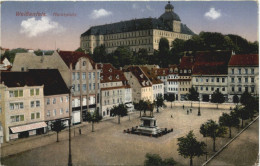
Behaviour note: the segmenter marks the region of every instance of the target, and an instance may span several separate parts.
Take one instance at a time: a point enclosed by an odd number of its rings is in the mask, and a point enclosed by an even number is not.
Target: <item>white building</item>
[[[210,101],[211,99],[211,95],[217,90],[223,94],[224,94],[227,102],[228,98],[228,78],[227,80],[228,74],[228,63],[230,59],[231,55],[231,51],[217,51],[215,52],[199,52],[197,53],[193,69],[192,80],[192,84],[195,89],[199,92],[200,100],[205,101]]]
[[[244,55],[232,55],[228,65],[228,87],[229,101],[232,102],[233,100],[233,96],[235,95],[242,96],[240,95],[246,91],[257,97],[259,94],[259,58],[258,54],[248,54]]]

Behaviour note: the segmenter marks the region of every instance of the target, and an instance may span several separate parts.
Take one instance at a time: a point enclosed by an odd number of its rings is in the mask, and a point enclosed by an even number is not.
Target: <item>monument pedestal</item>
[[[145,116],[141,117],[142,124],[139,127],[138,125],[137,131],[140,133],[145,134],[154,135],[158,134],[162,132],[160,128],[156,125],[156,119],[154,117],[148,116]]]

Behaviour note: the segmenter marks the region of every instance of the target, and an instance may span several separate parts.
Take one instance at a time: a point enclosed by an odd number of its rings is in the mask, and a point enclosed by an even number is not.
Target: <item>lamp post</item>
[[[199,99],[199,103],[198,112],[198,116],[201,116],[200,107],[200,96]]]
[[[68,166],[72,166],[72,162],[71,149],[71,110],[72,112],[71,105],[71,91],[72,87],[73,86],[69,87],[69,151],[68,162]]]

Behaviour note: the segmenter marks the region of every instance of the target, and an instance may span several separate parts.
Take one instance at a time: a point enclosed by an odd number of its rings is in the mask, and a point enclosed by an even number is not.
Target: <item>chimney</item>
[[[233,49],[231,55],[235,55],[235,51]]]

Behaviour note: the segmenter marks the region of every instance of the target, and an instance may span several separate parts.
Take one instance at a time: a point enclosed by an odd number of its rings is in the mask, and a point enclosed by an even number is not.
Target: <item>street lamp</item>
[[[199,103],[198,112],[198,116],[201,116],[200,107],[200,96],[199,99]]]
[[[68,166],[72,166],[72,162],[71,149],[71,110],[72,112],[71,107],[71,89],[73,89],[71,85],[69,88],[69,151],[68,162]]]

